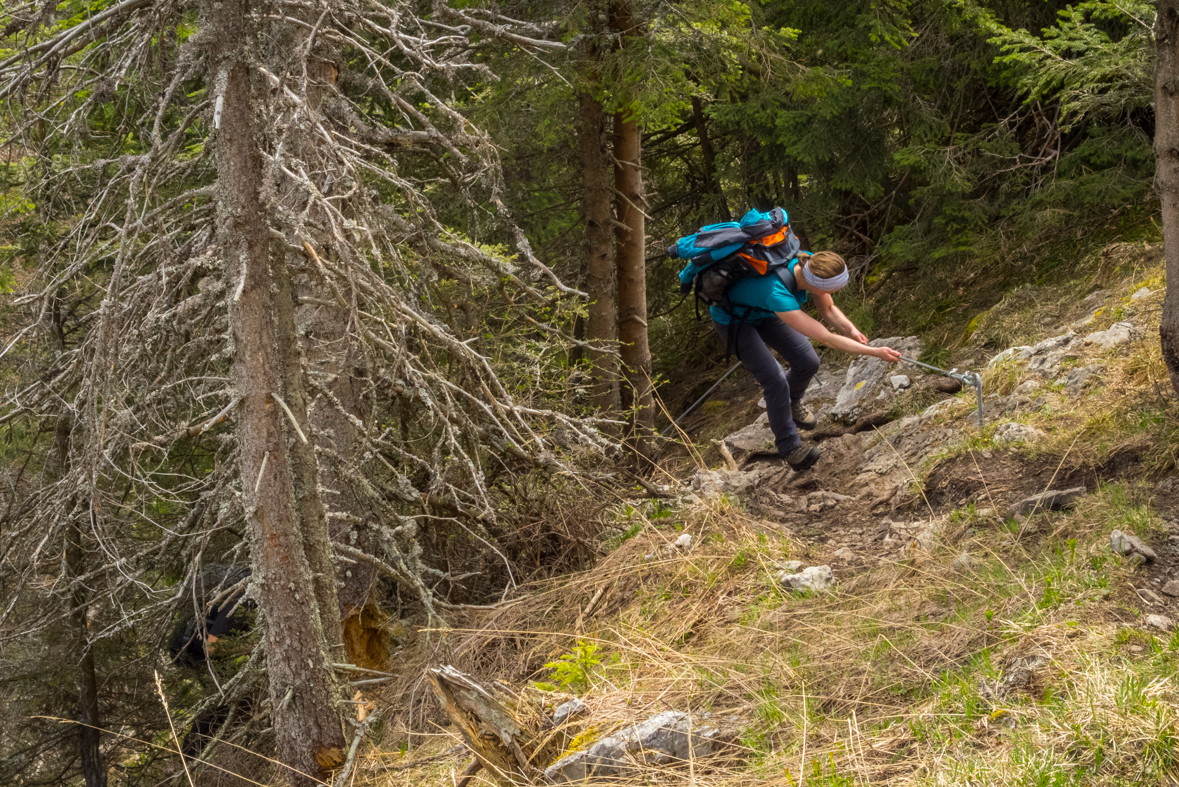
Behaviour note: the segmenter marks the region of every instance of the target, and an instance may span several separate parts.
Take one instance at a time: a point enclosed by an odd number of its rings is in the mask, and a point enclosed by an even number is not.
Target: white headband
[[[835,291],[840,289],[847,285],[849,278],[849,272],[846,265],[840,273],[833,277],[824,279],[819,277],[812,272],[810,268],[810,261],[809,259],[804,263],[803,274],[804,278],[811,287],[822,290]]]

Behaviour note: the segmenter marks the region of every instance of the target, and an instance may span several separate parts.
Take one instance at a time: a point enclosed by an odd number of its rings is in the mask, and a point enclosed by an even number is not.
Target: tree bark
[[[371,555],[383,557],[381,544],[370,523],[376,521],[352,486],[346,472],[357,456],[358,436],[354,419],[362,422],[369,385],[368,363],[361,346],[349,332],[349,314],[342,305],[307,304],[298,308],[298,324],[304,328],[302,339],[303,363],[313,381],[330,396],[321,395],[309,411],[310,438],[315,447],[323,508],[328,514],[326,525],[330,540],[351,546]],[[388,653],[383,615],[372,597],[377,578],[375,567],[368,562],[356,561],[342,564],[338,572],[328,568],[334,590],[332,596],[340,623],[345,655],[349,663],[371,669],[385,670]],[[308,63],[308,109],[316,112],[338,78],[339,70],[327,53],[315,49]],[[336,298],[314,274],[297,278],[295,293],[334,303]],[[313,160],[313,148],[323,142],[317,137],[307,136],[300,141],[308,150],[304,160]],[[320,238],[320,253],[332,255],[331,239]],[[329,194],[331,183],[319,183],[320,188]]]
[[[306,326],[303,345],[308,371],[329,396],[320,395],[310,413],[311,429],[318,453],[318,485],[323,490],[325,506],[330,513],[329,530],[331,539],[378,557],[382,556],[381,546],[369,523],[376,517],[366,510],[344,469],[354,463],[358,448],[358,436],[353,418],[362,420],[369,377],[367,359],[349,334],[347,315],[341,307],[308,304],[300,308],[300,324]],[[349,663],[371,669],[385,670],[388,656],[383,616],[371,596],[377,577],[373,565],[360,561],[342,564],[336,579],[336,602],[341,611],[345,652]],[[316,289],[311,280],[304,283],[310,294]]]
[[[219,122],[215,122],[218,238],[230,291],[230,329],[234,350],[233,381],[241,398],[237,427],[242,496],[248,525],[254,583],[264,622],[270,702],[278,753],[290,783],[299,787],[324,780],[330,768],[342,763],[344,742],[339,719],[338,687],[331,668],[314,582],[303,543],[286,432],[287,418],[274,395],[284,391],[283,342],[293,338],[280,336],[272,287],[270,231],[265,215],[261,113],[270,92],[250,54],[261,50],[256,39],[258,20],[251,13],[249,0],[209,0],[204,8],[210,65],[217,76]]]
[[[616,246],[620,357],[625,381],[623,402],[631,412],[631,445],[641,464],[650,459],[653,450],[654,408],[647,320],[645,276],[645,204],[641,165],[641,133],[635,117],[623,111],[614,115],[614,140],[616,215],[620,226],[616,227]],[[635,38],[637,26],[629,0],[614,0],[611,6],[612,28],[621,35],[624,48]]]
[[[70,617],[77,661],[79,758],[85,787],[106,787],[107,777],[100,746],[101,727],[97,678],[94,655],[88,637],[88,617],[89,601],[84,584],[73,580],[88,573],[83,533],[75,516],[67,528],[65,564],[71,589],[70,600],[73,611]],[[58,472],[63,478],[67,473],[70,463],[70,419],[66,416],[60,416],[55,428],[56,457]],[[67,505],[67,510],[74,508],[72,502]]]
[[[343,657],[343,632],[340,606],[337,600],[336,572],[331,559],[329,528],[325,503],[320,494],[320,472],[315,451],[312,423],[308,416],[308,401],[304,371],[304,359],[297,331],[295,297],[287,259],[291,255],[283,249],[275,254],[272,263],[275,282],[275,311],[283,373],[283,396],[304,434],[302,439],[296,434],[289,434],[288,443],[302,544],[314,585],[316,602],[329,652],[336,651]]]
[[[731,214],[717,174],[715,155],[703,110],[703,103],[699,97],[693,95],[691,102],[693,113],[693,121],[701,147],[705,185],[705,191],[713,196],[713,202],[707,207],[716,211],[718,219],[710,219],[709,223],[716,220],[723,221],[731,221]]]
[[[583,208],[586,219],[586,246],[587,292],[589,297],[588,320],[588,341],[596,347],[591,352],[593,404],[602,414],[613,414],[619,410],[619,392],[617,382],[617,355],[602,349],[613,345],[618,339],[618,317],[615,300],[615,275],[609,170],[609,150],[607,140],[607,115],[600,100],[590,92],[596,84],[596,76],[590,71],[590,87],[579,95],[580,121],[580,138],[583,168]],[[592,59],[596,53],[587,54],[587,60]]]
[[[1155,119],[1156,187],[1161,204],[1167,284],[1160,327],[1161,348],[1173,388],[1179,394],[1179,0],[1158,0],[1155,33],[1157,52],[1155,83]]]

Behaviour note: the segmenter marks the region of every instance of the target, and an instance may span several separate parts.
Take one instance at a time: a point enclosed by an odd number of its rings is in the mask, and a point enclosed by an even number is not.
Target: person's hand
[[[863,333],[853,326],[850,331],[849,337],[863,344],[867,344],[869,340]]]
[[[869,348],[872,350],[871,354],[889,363],[894,363],[900,360],[902,356],[900,352],[894,349],[887,347],[880,347],[878,348]]]

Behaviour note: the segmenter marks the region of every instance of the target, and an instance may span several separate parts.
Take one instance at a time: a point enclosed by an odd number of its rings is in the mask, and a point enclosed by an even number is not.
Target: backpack
[[[744,307],[744,315],[738,320],[743,323],[753,307],[731,301],[727,293],[733,285],[746,277],[777,273],[792,293],[796,289],[793,277],[782,275],[791,261],[799,254],[801,244],[790,228],[786,211],[778,206],[767,212],[751,210],[738,222],[728,222],[706,226],[694,234],[682,237],[667,250],[670,257],[692,260],[694,274],[691,283],[683,286],[684,295],[695,290],[698,311],[700,302],[720,308],[731,317],[737,317],[734,309]]]

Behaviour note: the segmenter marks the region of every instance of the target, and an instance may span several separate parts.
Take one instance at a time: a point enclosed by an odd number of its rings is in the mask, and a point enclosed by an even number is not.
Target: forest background
[[[944,361],[971,336],[976,316],[1018,287],[1063,274],[1111,240],[1160,239],[1153,156],[1154,4],[1142,2],[758,2],[613,0],[609,3],[101,2],[5,3],[0,22],[3,128],[4,413],[4,510],[0,546],[0,770],[16,784],[147,784],[174,772],[167,713],[192,721],[222,707],[213,732],[276,754],[293,784],[324,776],[344,760],[345,732],[337,724],[349,669],[388,669],[390,620],[442,628],[450,610],[504,598],[529,580],[589,564],[596,555],[592,517],[570,513],[645,479],[664,449],[652,435],[722,370],[709,329],[678,294],[677,265],[660,251],[680,235],[753,209],[784,205],[805,247],[841,251],[855,275],[842,306],[870,336],[921,333],[931,362]],[[172,663],[166,647],[177,622],[243,602],[260,627],[187,672]]]

